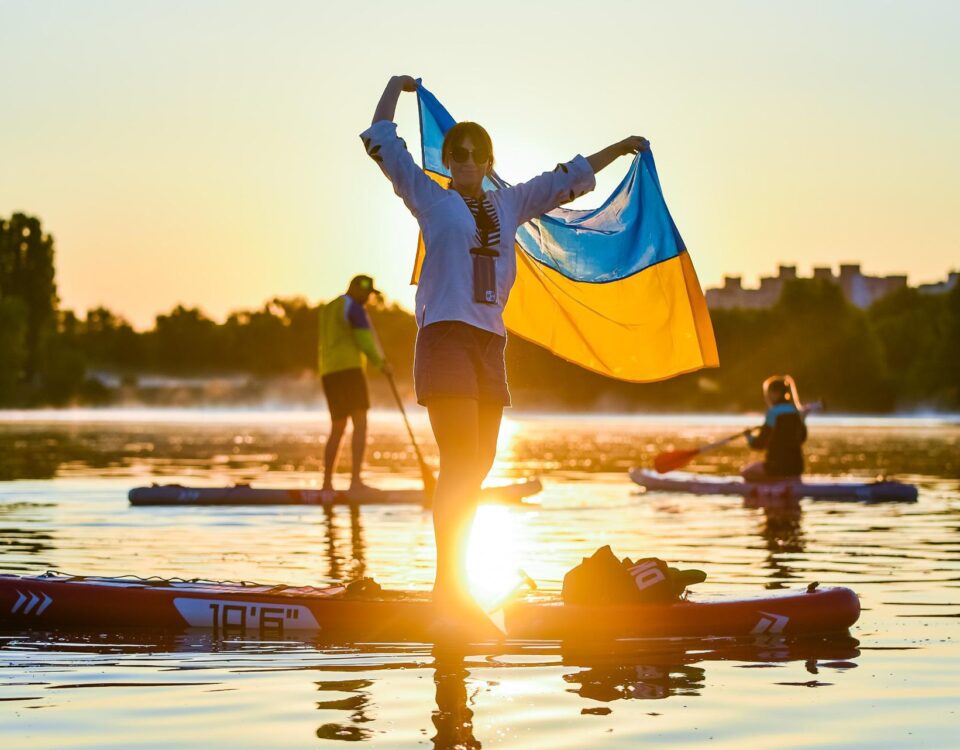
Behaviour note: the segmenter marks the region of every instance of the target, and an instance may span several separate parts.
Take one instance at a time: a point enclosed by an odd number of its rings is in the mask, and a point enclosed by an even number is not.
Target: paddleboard
[[[633,468],[629,473],[632,480],[647,490],[700,495],[731,495],[761,499],[795,499],[806,498],[841,501],[880,502],[916,502],[919,493],[915,486],[894,481],[886,480],[865,483],[852,480],[827,482],[805,480],[764,483],[747,483],[741,477],[723,476],[711,476],[685,472],[672,472],[661,474],[645,469]]]
[[[35,629],[76,628],[136,628],[166,631],[205,627],[220,636],[245,635],[266,639],[290,632],[309,632],[348,642],[427,642],[434,641],[435,609],[425,592],[383,592],[375,597],[352,597],[341,585],[323,588],[223,582],[72,576],[52,572],[37,576],[0,575],[0,626]],[[554,640],[578,643],[638,638],[827,634],[845,631],[859,619],[859,598],[849,588],[812,586],[799,590],[763,591],[747,595],[699,596],[664,604],[570,606],[555,597],[537,596],[512,602],[503,610],[506,637],[515,640]]]
[[[262,488],[244,484],[222,487],[192,487],[175,484],[161,485],[155,484],[148,487],[139,487],[131,489],[128,494],[130,504],[136,506],[175,505],[298,505],[323,504],[320,490],[313,488]],[[332,505],[378,505],[427,504],[427,499],[423,489],[409,489],[387,490],[369,488],[359,492],[341,491],[335,494]],[[481,491],[481,503],[523,504],[526,499],[540,492],[543,487],[539,479],[530,479],[510,484],[486,488]]]

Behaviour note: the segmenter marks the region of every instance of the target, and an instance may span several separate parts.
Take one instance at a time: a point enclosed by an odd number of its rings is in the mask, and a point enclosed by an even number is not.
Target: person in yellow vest
[[[374,295],[379,296],[370,276],[358,275],[352,279],[346,293],[325,305],[321,312],[319,329],[320,351],[319,369],[331,419],[331,429],[324,456],[324,474],[322,492],[333,493],[332,480],[347,419],[352,420],[352,465],[351,492],[367,489],[361,478],[366,442],[367,412],[369,408],[369,397],[364,371],[367,362],[388,372],[389,366],[380,350],[364,307]]]

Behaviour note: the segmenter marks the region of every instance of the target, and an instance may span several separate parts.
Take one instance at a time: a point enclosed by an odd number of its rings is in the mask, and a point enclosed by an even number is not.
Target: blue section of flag
[[[523,251],[533,259],[573,280],[588,283],[607,283],[628,277],[676,256],[686,249],[667,208],[661,189],[652,153],[648,150],[635,158],[626,176],[609,198],[598,208],[589,210],[557,209],[521,226],[517,234],[517,240]],[[418,89],[422,143],[423,168],[449,177],[449,171],[442,165],[441,148],[444,134],[456,122],[434,96],[421,85]],[[490,190],[507,184],[495,175],[486,186]]]
[[[450,177],[450,172],[442,164],[441,148],[445,133],[456,122],[434,96],[421,85],[418,85],[418,93],[422,146],[422,165],[424,169]]]

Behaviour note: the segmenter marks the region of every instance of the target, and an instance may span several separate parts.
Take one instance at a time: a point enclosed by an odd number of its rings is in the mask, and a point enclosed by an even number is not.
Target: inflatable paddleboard
[[[295,505],[322,504],[320,490],[301,488],[255,488],[248,484],[241,484],[225,487],[190,487],[177,484],[155,485],[131,489],[128,494],[130,504],[136,506],[161,505]],[[374,488],[369,488],[358,492],[342,491],[336,493],[332,505],[379,505],[426,504],[428,500],[422,489],[383,490]],[[487,488],[481,491],[481,503],[522,504],[525,499],[538,493],[543,489],[539,479],[530,479],[510,484]]]
[[[701,495],[731,495],[761,499],[795,499],[806,498],[841,501],[882,502],[916,502],[919,493],[915,486],[894,481],[877,481],[868,483],[852,481],[818,482],[804,480],[763,483],[747,483],[741,477],[703,475],[683,472],[672,472],[661,474],[645,469],[633,468],[629,473],[632,480],[648,490]]]
[[[0,575],[0,626],[35,629],[134,628],[168,631],[195,628],[211,629],[218,635],[244,635],[268,639],[293,631],[313,633],[348,642],[429,642],[435,639],[435,609],[425,592],[383,592],[374,597],[353,597],[341,586],[321,588],[224,582],[70,576],[52,572],[37,576]],[[861,609],[856,593],[845,587],[818,587],[814,583],[806,589],[761,592],[753,595],[699,596],[664,604],[569,606],[556,598],[540,597],[514,601],[503,610],[505,630],[508,639],[584,642],[636,638],[827,634],[844,631],[857,621]]]

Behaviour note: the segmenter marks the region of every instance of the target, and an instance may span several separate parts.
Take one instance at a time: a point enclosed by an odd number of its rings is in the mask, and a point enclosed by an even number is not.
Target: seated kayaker
[[[751,449],[767,451],[765,459],[748,465],[740,473],[747,482],[767,482],[799,478],[804,469],[802,445],[808,435],[794,380],[788,375],[768,377],[763,384],[764,397],[768,406],[764,425],[758,430],[745,433]]]

